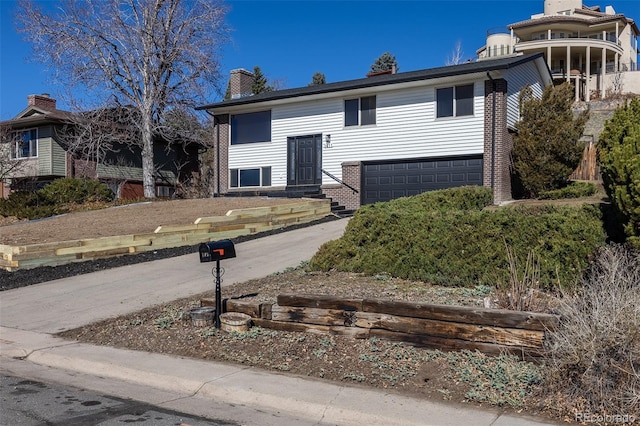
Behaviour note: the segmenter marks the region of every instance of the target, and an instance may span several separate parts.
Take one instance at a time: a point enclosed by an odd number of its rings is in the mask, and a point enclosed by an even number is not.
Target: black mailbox
[[[207,262],[220,260],[234,258],[236,257],[235,248],[233,242],[227,239],[228,240],[223,240],[205,243],[201,243],[199,247],[200,262]]]

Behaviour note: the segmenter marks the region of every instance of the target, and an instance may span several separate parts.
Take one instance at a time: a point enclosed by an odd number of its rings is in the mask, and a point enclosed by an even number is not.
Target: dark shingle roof
[[[457,65],[432,68],[423,70],[383,75],[366,78],[312,86],[261,93],[261,94],[223,101],[202,106],[195,108],[199,110],[211,109],[250,104],[275,100],[357,89],[417,81],[496,70],[507,69],[540,58],[543,54],[532,54],[498,59],[472,62]]]

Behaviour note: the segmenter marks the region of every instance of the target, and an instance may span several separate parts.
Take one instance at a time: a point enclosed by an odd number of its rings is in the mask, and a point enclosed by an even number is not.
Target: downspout
[[[490,72],[487,71],[487,76],[492,84],[492,118],[491,141],[491,171],[490,186],[492,190],[494,190],[495,182],[495,144],[496,112],[496,84],[495,80],[491,77]]]
[[[220,132],[219,121],[217,117],[208,110],[205,109],[205,112],[211,116],[214,120],[214,124],[216,135],[216,192],[214,193],[214,197],[220,197]]]

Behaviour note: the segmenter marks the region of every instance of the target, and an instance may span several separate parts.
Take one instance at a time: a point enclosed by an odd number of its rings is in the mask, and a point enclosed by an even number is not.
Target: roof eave
[[[543,55],[539,53],[529,55],[468,63],[452,66],[442,67],[391,75],[386,75],[323,85],[317,87],[290,89],[236,99],[229,100],[197,107],[196,110],[220,110],[243,105],[248,105],[285,99],[292,99],[330,93],[335,93],[382,86],[451,77],[475,73],[482,73],[494,70],[508,69],[526,62],[535,60]]]

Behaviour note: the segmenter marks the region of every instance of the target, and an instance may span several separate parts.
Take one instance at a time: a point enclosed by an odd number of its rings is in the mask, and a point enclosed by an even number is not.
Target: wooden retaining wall
[[[331,213],[330,199],[306,199],[301,202],[265,207],[231,210],[224,216],[198,218],[193,224],[160,226],[152,233],[128,235],[18,246],[0,245],[0,267],[9,271],[46,266],[52,266],[113,256],[132,254],[153,250],[183,246],[259,233],[292,225],[310,222],[324,218]]]
[[[494,355],[509,353],[526,358],[536,358],[542,355],[545,338],[548,331],[556,328],[559,319],[555,315],[507,310],[368,299],[342,299],[330,296],[282,294],[277,297],[277,304],[256,303],[233,299],[224,300],[224,311],[245,313],[251,316],[254,324],[261,327],[279,330],[344,335],[359,338],[377,337],[442,350],[475,350]],[[202,299],[202,305],[215,306],[215,299]]]

